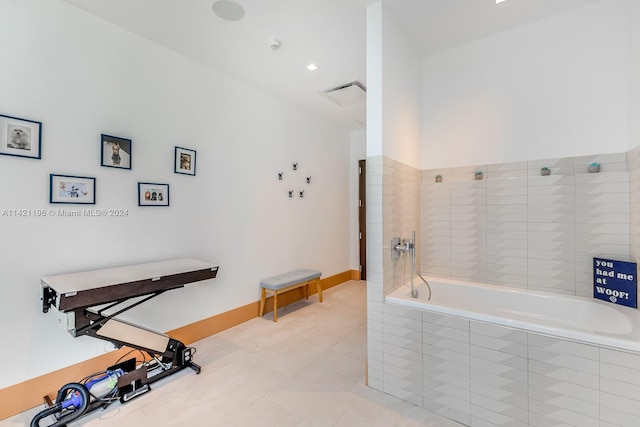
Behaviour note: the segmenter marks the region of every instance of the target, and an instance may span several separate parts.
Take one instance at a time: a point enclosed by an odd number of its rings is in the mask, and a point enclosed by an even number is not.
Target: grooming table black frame
[[[45,277],[41,279],[42,287],[42,312],[46,313],[53,307],[67,315],[67,330],[75,337],[86,335],[110,342],[118,348],[125,346],[145,352],[156,359],[160,372],[148,377],[146,366],[125,369],[126,374],[117,379],[121,402],[125,402],[150,390],[150,384],[188,367],[200,374],[201,367],[192,361],[193,352],[180,341],[163,334],[156,332],[116,319],[117,316],[170,290],[180,288],[187,284],[216,278],[219,266],[191,259],[178,259],[145,264]],[[103,330],[115,328],[117,334],[106,335],[100,333],[107,324],[109,326]],[[147,338],[147,343],[136,342],[135,336]]]

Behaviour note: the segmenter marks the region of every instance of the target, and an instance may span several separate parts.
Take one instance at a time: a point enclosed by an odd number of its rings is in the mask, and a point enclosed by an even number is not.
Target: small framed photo
[[[138,206],[169,206],[169,184],[148,183],[140,182],[138,184]]]
[[[174,172],[176,173],[189,175],[196,176],[196,152],[197,151],[175,146]]]
[[[131,169],[131,154],[132,140],[103,134],[101,136],[101,166],[106,167],[111,167],[123,169]]]
[[[95,204],[95,178],[63,175],[50,174],[50,203],[83,204]]]
[[[41,138],[42,124],[40,122],[8,116],[0,115],[0,154],[14,156],[41,159]]]

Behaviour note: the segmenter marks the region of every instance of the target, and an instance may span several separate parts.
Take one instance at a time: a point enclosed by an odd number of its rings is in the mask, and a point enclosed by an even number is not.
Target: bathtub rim
[[[428,281],[438,282],[446,284],[478,286],[504,292],[533,294],[556,299],[576,299],[585,300],[591,303],[602,304],[621,313],[632,322],[632,331],[625,334],[615,334],[600,332],[588,332],[539,324],[478,312],[465,310],[442,304],[430,304],[427,300],[413,299],[408,296],[401,296],[395,295],[406,288],[405,292],[410,292],[410,282],[397,286],[384,297],[384,302],[398,306],[409,307],[428,312],[454,316],[460,318],[498,325],[552,337],[615,350],[640,353],[640,313],[637,309],[608,303],[594,298],[561,294],[496,285],[436,277],[424,277]],[[423,284],[419,278],[414,278],[414,284]]]

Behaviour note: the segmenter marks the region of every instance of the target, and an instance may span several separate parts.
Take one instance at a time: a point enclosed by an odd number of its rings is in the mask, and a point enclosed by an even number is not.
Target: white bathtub
[[[557,337],[616,349],[640,352],[640,314],[638,310],[593,299],[480,284],[461,283],[451,280],[426,277],[432,289],[431,299],[427,302],[428,290],[418,277],[413,281],[420,294],[417,300],[412,298],[409,284],[400,287],[386,297],[386,302],[442,314],[447,314],[510,327]]]

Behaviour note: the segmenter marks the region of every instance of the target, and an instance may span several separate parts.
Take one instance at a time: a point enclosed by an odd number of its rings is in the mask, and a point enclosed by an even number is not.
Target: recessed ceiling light
[[[233,0],[218,0],[213,3],[212,8],[215,14],[221,18],[225,20],[232,21],[238,21],[244,17],[244,8],[240,4]]]
[[[310,63],[306,68],[310,71],[314,71],[318,69],[318,68],[314,63]]]
[[[496,4],[502,3],[503,2],[507,0],[496,0]]]

